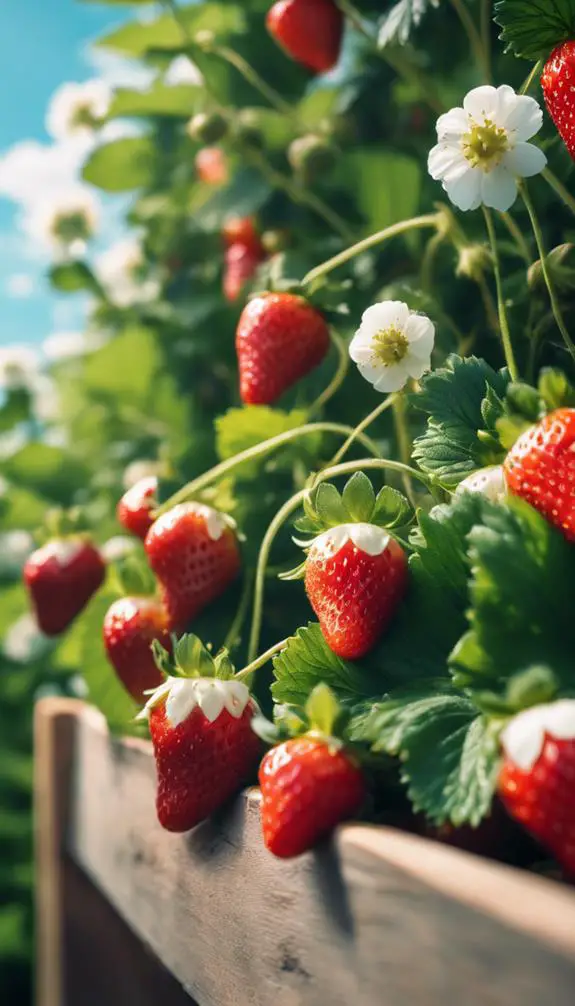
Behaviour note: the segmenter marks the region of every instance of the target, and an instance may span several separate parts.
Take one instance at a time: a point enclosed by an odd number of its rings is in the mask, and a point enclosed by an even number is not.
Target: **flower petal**
[[[374,382],[374,387],[376,391],[383,392],[393,392],[401,390],[407,382],[409,375],[406,365],[407,357],[399,363],[382,368],[378,380]]]
[[[545,167],[547,163],[547,158],[543,151],[534,145],[526,142],[520,142],[504,156],[503,164],[513,175],[526,178],[531,177],[541,172]]]
[[[504,124],[507,131],[513,133],[513,139],[520,142],[529,140],[540,130],[543,122],[543,110],[536,100],[528,96],[516,95],[514,107],[508,113]]]
[[[417,356],[414,354],[406,357],[403,362],[410,378],[418,380],[422,377],[425,372],[431,369],[431,356],[429,353],[426,357],[422,355]]]
[[[371,336],[364,335],[363,333],[357,333],[352,340],[349,346],[349,355],[352,361],[356,363],[368,364],[373,359],[374,355],[372,340]]]
[[[434,180],[442,180],[446,173],[463,163],[467,163],[459,145],[441,142],[430,150],[428,157],[428,172]]]
[[[475,88],[468,92],[464,100],[463,105],[465,112],[477,121],[481,121],[486,118],[493,118],[497,107],[497,92],[496,88],[490,85],[484,85]]]
[[[443,181],[444,188],[453,204],[463,211],[466,211],[478,208],[481,202],[481,184],[482,172],[475,168],[469,167],[463,175],[453,181]]]
[[[384,368],[381,364],[376,366],[369,363],[358,362],[357,366],[361,376],[375,387],[377,382],[380,378]]]
[[[436,125],[437,136],[439,141],[457,142],[460,140],[461,134],[467,131],[469,125],[468,116],[462,107],[455,107],[438,118]]]
[[[507,211],[515,201],[517,194],[517,184],[514,176],[503,165],[499,165],[490,172],[483,173],[481,180],[481,194],[482,202],[487,206],[502,212]]]
[[[362,322],[359,331],[365,328],[370,330],[374,333],[382,330],[394,325],[403,328],[409,315],[409,308],[404,302],[388,300],[377,303],[369,307],[362,315]]]
[[[435,339],[435,327],[427,316],[421,315],[413,314],[409,320],[405,330],[405,334],[409,341],[410,345],[409,350],[411,355],[421,358],[429,357],[433,348]]]

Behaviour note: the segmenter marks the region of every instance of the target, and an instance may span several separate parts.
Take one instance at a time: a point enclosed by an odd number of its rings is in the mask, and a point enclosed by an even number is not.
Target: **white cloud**
[[[62,143],[47,145],[34,140],[25,140],[16,144],[0,157],[0,194],[20,204],[28,205],[51,198],[56,193],[66,192],[72,184],[77,184],[76,179],[82,164],[92,144],[91,138],[77,137]]]
[[[117,55],[104,49],[88,44],[83,51],[83,57],[89,68],[93,71],[111,87],[144,88],[150,85],[155,76],[155,71]]]
[[[35,280],[30,274],[24,273],[16,273],[9,276],[5,283],[5,289],[8,296],[17,299],[27,299],[31,297],[34,291]]]

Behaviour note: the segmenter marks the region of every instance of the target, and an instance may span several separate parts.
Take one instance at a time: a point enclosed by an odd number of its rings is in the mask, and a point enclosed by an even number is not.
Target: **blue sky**
[[[46,108],[51,94],[64,80],[81,81],[97,75],[86,51],[89,42],[105,30],[129,18],[130,8],[71,0],[6,0],[0,6],[0,62],[2,82],[0,89],[0,161],[14,145],[24,140],[35,139],[46,144],[50,142],[44,123]],[[19,233],[17,222],[19,206],[0,195],[0,346],[20,342],[37,344],[58,329],[69,330],[80,326],[82,313],[81,304],[73,303],[75,298],[57,298],[51,292],[43,276],[47,263],[30,246],[30,241]],[[31,287],[26,296],[14,296],[14,290]],[[14,276],[28,277],[28,281],[14,282]]]

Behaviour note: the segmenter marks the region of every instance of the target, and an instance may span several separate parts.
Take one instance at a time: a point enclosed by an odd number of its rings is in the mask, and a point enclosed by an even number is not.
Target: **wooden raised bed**
[[[78,702],[48,699],[38,704],[36,721],[39,945],[38,1006],[172,1006],[196,1002],[200,1006],[537,1006],[572,1006],[575,1001],[575,894],[559,885],[390,828],[348,825],[339,830],[332,843],[295,861],[280,862],[267,853],[260,840],[258,791],[248,791],[219,816],[184,836],[165,834],[156,823],[154,808],[154,759],[148,742],[111,739],[100,714]]]

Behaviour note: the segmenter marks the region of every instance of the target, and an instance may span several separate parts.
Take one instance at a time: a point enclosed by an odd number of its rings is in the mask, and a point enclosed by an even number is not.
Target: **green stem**
[[[219,56],[235,68],[277,111],[293,120],[295,124],[299,125],[295,111],[274,88],[270,86],[244,58],[234,50],[226,46],[212,45],[205,45],[205,51]]]
[[[518,381],[518,371],[514,355],[504,298],[499,256],[495,231],[490,211],[484,205],[483,212],[492,252],[497,294],[497,300],[500,330],[506,363],[512,380]]]
[[[335,454],[329,463],[330,466],[334,466],[340,462],[356,439],[358,439],[366,428],[372,423],[387,409],[393,405],[394,395],[392,394],[387,397],[358,424],[344,443]]]
[[[549,168],[545,168],[542,173],[544,179],[569,209],[575,214],[575,199],[559,179],[553,174]]]
[[[310,417],[321,410],[340,388],[348,372],[350,359],[346,345],[333,328],[330,328],[330,336],[333,344],[338,354],[338,364],[334,375],[331,381],[310,407],[308,411]]]
[[[530,219],[540,259],[542,271],[547,288],[555,321],[563,338],[565,345],[575,363],[575,346],[567,330],[561,310],[553,281],[548,268],[547,257],[542,231],[526,184],[524,181],[519,188]]]
[[[450,0],[451,5],[456,12],[467,36],[474,56],[478,66],[483,72],[487,80],[489,80],[490,74],[490,62],[488,57],[484,50],[483,41],[470,13],[463,0]]]
[[[307,286],[357,256],[383,243],[387,240],[416,229],[437,228],[443,219],[439,214],[427,214],[394,224],[361,240],[330,259],[310,270],[302,280],[302,285]]]
[[[500,212],[500,216],[504,224],[514,241],[521,256],[525,261],[528,267],[531,263],[531,256],[528,244],[520,228],[511,215],[507,212]]]
[[[276,654],[285,648],[288,643],[288,639],[283,639],[271,647],[262,654],[253,660],[245,667],[234,676],[234,680],[245,681],[250,686],[253,675],[259,668],[263,666]]]
[[[540,60],[535,63],[520,89],[520,94],[523,95],[527,94],[536,76],[541,69],[543,64],[543,60]]]
[[[186,502],[196,497],[198,493],[212,483],[222,478],[238,467],[247,462],[254,460],[274,451],[303,436],[320,432],[330,433],[346,436],[353,432],[353,428],[347,425],[328,422],[320,422],[307,424],[285,432],[253,446],[218,464],[184,486],[174,494],[156,510],[157,517],[181,503]],[[361,434],[358,438],[375,457],[379,457],[379,451],[376,445],[367,437]]]
[[[428,293],[431,293],[433,289],[433,271],[437,255],[441,247],[445,240],[445,234],[440,231],[433,235],[428,241],[422,258],[420,272],[421,288]]]
[[[497,338],[501,335],[499,318],[496,305],[493,298],[487,282],[483,273],[479,273],[476,279],[481,295],[488,322],[490,327]]]
[[[395,396],[393,404],[394,423],[400,458],[403,464],[408,466],[411,459],[411,452],[412,446],[406,420],[405,397],[400,393]],[[413,507],[415,504],[408,476],[404,472],[402,478],[404,489]]]
[[[250,663],[256,659],[261,631],[266,574],[266,570],[271,549],[276,536],[287,519],[301,504],[310,490],[305,489],[298,492],[284,503],[271,522],[261,543],[257,565],[248,659]],[[401,463],[385,459],[362,459],[326,468],[316,476],[314,486],[330,478],[352,473],[359,470],[368,469],[390,470],[408,474],[421,481],[429,488],[429,479],[424,474]]]
[[[486,79],[486,83],[491,83],[492,79],[491,62],[491,29],[492,7],[492,0],[482,0],[480,14],[480,34],[485,61]]]
[[[236,613],[223,643],[222,649],[230,650],[235,646],[241,634],[241,630],[247,614],[252,588],[252,575],[248,572],[245,576],[244,584]]]

